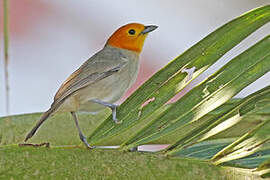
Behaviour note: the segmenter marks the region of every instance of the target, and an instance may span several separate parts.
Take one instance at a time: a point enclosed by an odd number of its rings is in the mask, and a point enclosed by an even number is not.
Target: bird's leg
[[[90,101],[92,101],[92,102],[100,104],[106,107],[109,107],[112,111],[112,118],[115,123],[120,124],[121,122],[122,121],[118,121],[117,116],[117,111],[116,113],[117,105],[102,101],[97,99],[94,99]]]
[[[75,112],[71,112],[71,114],[74,120],[79,133],[79,136],[81,140],[86,146],[86,147],[90,149],[95,148],[94,146],[90,146],[88,143],[86,138],[83,134],[79,126],[78,120],[77,116]]]

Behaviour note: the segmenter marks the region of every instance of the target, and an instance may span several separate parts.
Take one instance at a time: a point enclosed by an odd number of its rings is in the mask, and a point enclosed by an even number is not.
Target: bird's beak
[[[155,25],[148,25],[150,26],[145,26],[144,30],[140,33],[142,34],[146,34],[152,31],[153,31],[159,27]]]

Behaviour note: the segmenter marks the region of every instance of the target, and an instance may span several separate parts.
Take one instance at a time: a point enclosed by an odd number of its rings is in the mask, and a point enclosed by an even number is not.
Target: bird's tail
[[[41,125],[42,125],[49,116],[51,116],[54,111],[51,107],[49,110],[43,113],[40,119],[35,126],[27,135],[24,141],[25,141],[25,142],[33,136]]]

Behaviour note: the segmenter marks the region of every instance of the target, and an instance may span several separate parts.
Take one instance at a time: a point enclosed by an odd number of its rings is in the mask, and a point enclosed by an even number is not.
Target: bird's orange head
[[[156,29],[157,27],[158,26],[151,25],[147,26],[137,23],[131,23],[121,27],[113,33],[106,43],[107,44],[114,47],[125,49],[137,52],[138,53],[140,53],[144,44],[145,39],[148,33]]]

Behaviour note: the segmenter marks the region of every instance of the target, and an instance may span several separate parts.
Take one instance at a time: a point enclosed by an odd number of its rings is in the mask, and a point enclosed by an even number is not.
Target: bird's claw
[[[122,120],[114,119],[112,120],[117,124],[121,124],[122,122]]]
[[[92,149],[97,148],[95,146],[91,146],[89,145],[85,136],[81,134],[79,134],[81,140],[85,145],[88,149]]]

